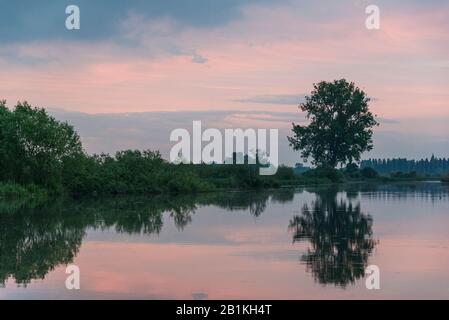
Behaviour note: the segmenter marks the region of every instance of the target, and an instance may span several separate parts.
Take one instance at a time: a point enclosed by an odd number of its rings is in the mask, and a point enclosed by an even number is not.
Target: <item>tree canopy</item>
[[[27,102],[19,103],[11,110],[6,107],[6,101],[2,100],[0,104],[0,180],[17,182],[23,184],[36,184],[45,186],[49,188],[57,188],[61,183],[63,172],[69,170],[75,170],[77,161],[83,154],[82,144],[78,135],[72,126],[65,122],[60,122],[49,116],[45,110],[30,106]]]
[[[320,167],[330,167],[334,168],[339,164],[345,164],[360,161],[361,154],[373,148],[372,136],[374,127],[378,125],[374,115],[370,112],[368,103],[370,102],[364,91],[344,79],[331,82],[324,81],[314,85],[314,89],[311,94],[305,98],[305,102],[300,105],[300,109],[307,113],[306,118],[311,122],[307,125],[298,125],[293,122],[293,137],[287,137],[294,150],[301,152],[301,156],[305,161],[312,157],[312,163]]]
[[[176,193],[208,191],[218,188],[253,188],[278,185],[277,179],[290,180],[294,178],[293,170],[281,166],[277,175],[263,178],[256,174],[257,165],[246,163],[242,165],[201,165],[188,164],[176,165],[164,160],[158,151],[144,150],[126,150],[111,154],[89,155],[83,150],[80,138],[72,126],[65,122],[57,121],[43,109],[34,107],[25,102],[19,103],[11,109],[7,108],[5,101],[0,100],[0,187],[0,194],[17,197],[29,192],[31,197],[45,192],[54,193],[66,191],[72,194],[143,194],[172,192]]]

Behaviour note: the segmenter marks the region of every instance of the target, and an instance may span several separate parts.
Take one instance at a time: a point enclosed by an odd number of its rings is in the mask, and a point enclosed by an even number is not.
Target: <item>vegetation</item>
[[[319,167],[335,168],[339,165],[360,161],[361,154],[373,148],[372,139],[373,127],[379,125],[369,110],[368,104],[370,100],[362,90],[356,87],[354,83],[349,83],[344,79],[331,82],[321,82],[315,85],[311,95],[306,97],[306,102],[300,105],[301,110],[307,113],[306,118],[311,122],[305,126],[293,124],[294,137],[288,137],[290,144],[295,150],[300,151],[302,156],[306,161],[311,158],[313,164]]]
[[[433,155],[430,159],[413,160],[409,160],[401,158],[393,159],[373,159],[365,160],[361,162],[361,168],[370,167],[372,168],[381,174],[393,174],[398,172],[407,173],[412,173],[414,172],[418,175],[440,176],[449,172],[449,159],[443,158],[438,158]]]
[[[238,188],[242,189],[268,187],[276,187],[295,179],[293,169],[281,166],[276,176],[266,177],[260,176],[258,170],[261,165],[214,165],[172,164],[164,160],[159,152],[131,150],[120,151],[113,156],[107,154],[89,155],[84,152],[78,135],[70,124],[55,120],[43,109],[33,107],[26,103],[18,103],[11,111],[6,107],[6,101],[0,101],[0,167],[0,197],[28,199],[35,198],[46,198],[47,192],[51,194],[65,191],[75,194],[132,194],[200,192],[221,189]]]
[[[25,102],[17,104],[12,111],[6,108],[6,101],[0,101],[0,181],[25,185],[37,185],[53,192],[61,189],[64,176],[78,170],[79,161],[84,155],[79,137],[71,125],[57,121],[51,117],[42,109],[34,108]]]
[[[90,156],[85,155],[82,161],[81,170],[66,179],[64,185],[70,192],[78,194],[138,194],[153,193],[176,192],[188,192],[205,191],[213,189],[212,185],[206,182],[200,180],[193,168],[189,166],[171,164],[162,159],[160,153],[148,150],[143,152],[139,151],[128,150],[126,151],[117,152],[115,156],[111,156],[106,154]]]
[[[14,212],[24,207],[33,208],[45,202],[48,198],[48,194],[46,190],[38,186],[34,185],[29,185],[23,186],[13,183],[4,183],[0,182],[0,213],[5,212]]]
[[[292,182],[297,178],[294,174],[292,168],[282,166],[278,168],[277,174],[273,176],[259,176],[259,165],[244,164],[240,165],[215,165],[173,164],[166,161],[162,158],[159,152],[147,151],[128,150],[116,153],[114,157],[104,154],[84,157],[82,169],[65,182],[65,186],[71,193],[80,194],[127,194],[170,193],[202,192],[223,189],[253,189],[275,187]]]
[[[33,184],[23,186],[13,183],[0,183],[0,198],[12,199],[28,197],[31,198],[46,198],[47,194],[46,190]]]
[[[307,179],[314,179],[318,183],[336,183],[343,182],[345,178],[344,174],[341,170],[337,170],[333,168],[327,167],[321,167],[311,170],[310,170],[302,174],[303,177]]]
[[[299,125],[293,124],[293,137],[288,137],[290,144],[295,151],[300,151],[304,161],[311,159],[316,168],[305,172],[303,165],[299,167],[303,183],[307,182],[324,183],[338,183],[347,181],[374,180],[390,181],[417,180],[425,178],[422,173],[447,171],[444,167],[449,164],[442,159],[438,159],[434,157],[430,160],[414,162],[403,159],[362,161],[360,169],[356,163],[360,163],[362,153],[373,148],[372,136],[374,127],[379,125],[374,116],[369,109],[369,99],[364,91],[343,79],[332,82],[321,82],[315,85],[311,95],[306,97],[306,102],[300,105],[301,110],[306,113],[306,118],[311,122],[307,125]],[[344,169],[336,169],[337,165]]]
[[[294,137],[289,137],[289,141],[295,150],[299,150],[304,159],[311,157],[316,169],[300,166],[293,168],[281,165],[274,176],[259,176],[260,163],[216,165],[172,164],[163,159],[158,151],[125,150],[112,154],[89,155],[84,152],[79,136],[71,125],[56,120],[43,109],[34,107],[25,102],[19,103],[12,109],[7,109],[5,100],[0,102],[0,198],[15,199],[13,208],[22,206],[24,202],[35,203],[44,200],[50,195],[65,192],[75,195],[188,193],[218,190],[272,188],[284,186],[338,183],[347,181],[372,180],[402,180],[421,179],[420,171],[402,172],[396,171],[387,178],[379,175],[377,168],[392,167],[397,169],[421,167],[430,170],[438,165],[443,171],[446,167],[448,160],[432,158],[429,162],[415,162],[370,160],[363,162],[360,169],[354,162],[359,162],[361,153],[372,148],[372,128],[378,124],[368,108],[369,99],[363,91],[343,79],[331,83],[322,82],[314,86],[314,90],[301,107],[311,121],[308,126],[293,125]],[[336,169],[337,164],[344,169]]]
[[[449,173],[447,174],[443,177],[442,178],[442,182],[447,183],[449,183]]]

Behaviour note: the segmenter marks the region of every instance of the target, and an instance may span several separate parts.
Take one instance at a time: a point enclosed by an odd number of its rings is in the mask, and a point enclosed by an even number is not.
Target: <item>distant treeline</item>
[[[360,167],[362,168],[369,167],[375,170],[382,175],[386,175],[399,172],[406,173],[410,173],[415,172],[420,175],[441,176],[439,175],[446,174],[449,170],[449,159],[443,158],[438,158],[432,155],[431,159],[409,160],[404,158],[382,159],[371,159],[362,161]]]

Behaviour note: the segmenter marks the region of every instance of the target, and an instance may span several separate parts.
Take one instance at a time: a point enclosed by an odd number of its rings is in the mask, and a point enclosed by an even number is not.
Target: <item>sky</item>
[[[169,140],[170,131],[176,128],[192,128],[192,120],[203,120],[203,127],[226,128],[278,128],[280,132],[280,162],[291,164],[299,161],[299,155],[290,150],[286,137],[290,131],[292,122],[299,123],[306,121],[297,106],[311,92],[314,83],[344,78],[354,82],[372,98],[371,108],[381,123],[374,136],[375,148],[363,157],[396,157],[419,158],[435,155],[449,157],[449,5],[448,1],[388,0],[299,1],[289,0],[191,0],[187,1],[163,0],[142,1],[70,0],[10,1],[0,0],[0,99],[6,99],[11,107],[18,101],[26,100],[33,105],[47,108],[56,118],[71,122],[80,134],[86,150],[91,153],[112,152],[125,148],[160,149],[166,157],[172,144]],[[73,3],[79,7],[81,20],[80,30],[67,30],[65,8]],[[380,8],[380,30],[367,30],[365,8],[373,3]]]

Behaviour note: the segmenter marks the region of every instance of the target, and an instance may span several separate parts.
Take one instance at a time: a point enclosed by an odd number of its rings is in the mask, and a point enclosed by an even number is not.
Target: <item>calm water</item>
[[[70,298],[221,299],[256,299],[369,298],[436,298],[449,299],[449,187],[438,183],[418,183],[391,185],[357,185],[346,187],[310,188],[259,193],[245,192],[232,192],[190,196],[56,201],[43,207],[31,209],[20,208],[20,204],[0,204],[0,299],[22,298]],[[76,264],[81,270],[81,291],[70,291],[65,288],[66,268],[70,264]],[[368,265],[377,265],[381,272],[381,290],[366,290],[364,270]]]

